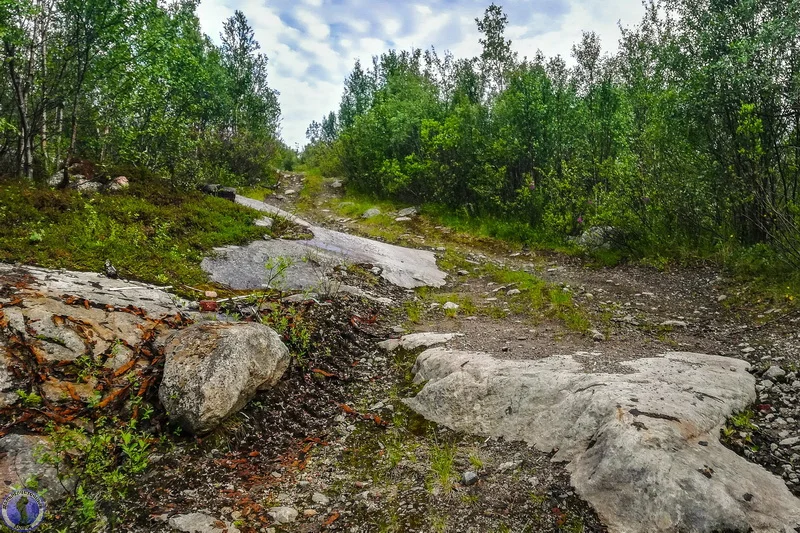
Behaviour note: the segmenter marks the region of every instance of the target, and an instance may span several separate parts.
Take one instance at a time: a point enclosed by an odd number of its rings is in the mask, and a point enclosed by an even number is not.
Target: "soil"
[[[421,247],[459,258],[460,266],[450,269],[447,287],[427,292],[399,290],[369,272],[370,264],[338,273],[348,282],[395,301],[390,307],[342,294],[327,302],[308,301],[293,305],[274,303],[261,314],[285,314],[295,325],[312,331],[310,350],[299,349],[291,334],[285,336],[294,354],[292,366],[278,386],[260,395],[214,434],[200,439],[177,435],[173,448],[161,450],[130,495],[105,513],[119,518],[115,531],[171,532],[165,521],[170,515],[202,511],[245,532],[372,532],[605,531],[593,509],[573,493],[564,466],[550,461],[551,455],[519,443],[455,433],[422,420],[405,408],[402,399],[416,393],[409,372],[417,353],[386,354],[376,344],[403,331],[462,332],[450,347],[488,352],[499,357],[531,359],[558,354],[581,354],[588,372],[619,371],[624,361],[678,350],[746,358],[759,376],[770,364],[778,364],[791,374],[800,363],[800,316],[788,302],[762,301],[712,266],[680,267],[663,271],[633,264],[597,269],[585,258],[540,251],[526,251],[503,243],[454,234],[421,220],[413,231]],[[731,447],[783,477],[797,496],[800,486],[790,481],[799,462],[779,442],[787,435],[800,435],[796,400],[800,386],[796,379],[779,384],[780,392],[766,390],[768,407],[754,406],[754,427],[741,431],[750,436],[729,438]],[[604,339],[568,326],[563,319],[545,310],[525,308],[494,280],[491,269],[525,270],[570,295],[573,306]],[[361,220],[346,220],[331,213],[342,192],[327,183],[312,212],[299,213],[316,224],[370,236]],[[473,301],[476,310],[450,316],[434,305],[439,297]],[[268,512],[279,505],[299,510],[297,521],[277,525]],[[279,190],[302,190],[303,174],[286,174]],[[266,200],[292,212],[296,196],[279,194]],[[469,471],[478,475],[476,484],[467,484],[462,476]],[[316,492],[326,495],[327,503],[311,501]],[[419,309],[416,323],[409,320],[409,308]],[[457,274],[467,264],[468,275]],[[686,323],[665,325],[666,320]]]

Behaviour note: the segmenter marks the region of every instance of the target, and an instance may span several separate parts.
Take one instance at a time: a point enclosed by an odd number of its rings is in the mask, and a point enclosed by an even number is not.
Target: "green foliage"
[[[98,507],[118,498],[123,498],[134,484],[135,477],[147,468],[151,440],[148,435],[137,430],[135,423],[124,424],[118,419],[109,420],[102,418],[94,422],[94,432],[88,432],[81,428],[50,425],[47,432],[52,444],[51,448],[36,450],[37,461],[55,466],[60,479],[68,479],[75,483],[75,488],[68,498],[65,510],[75,518],[83,529],[90,530],[100,518]]]
[[[29,393],[20,389],[16,391],[16,392],[26,407],[38,407],[43,401],[42,397],[38,395],[34,390]]]
[[[276,257],[270,257],[265,264],[265,273],[264,286],[268,288],[282,290],[286,272],[293,264],[293,260],[291,258],[283,256]]]
[[[688,249],[693,254],[731,256],[754,245],[764,245],[771,263],[800,267],[800,121],[800,52],[784,43],[800,39],[800,25],[796,3],[771,0],[760,2],[695,3],[689,0],[657,0],[646,5],[646,15],[638,26],[623,30],[619,50],[614,56],[603,54],[599,36],[586,32],[572,50],[576,65],[569,69],[562,58],[533,57],[519,62],[504,34],[509,21],[500,7],[492,4],[477,22],[483,48],[479,57],[459,60],[435,51],[386,52],[366,72],[359,62],[346,82],[339,113],[309,127],[310,145],[303,156],[311,164],[324,164],[345,176],[349,190],[436,206],[442,217],[463,229],[517,241],[557,244],[594,226],[612,226],[618,230],[617,254],[598,258],[604,262],[639,256],[683,257]]]
[[[133,177],[129,191],[87,198],[73,191],[55,191],[33,187],[25,183],[7,183],[0,186],[0,261],[30,263],[52,268],[67,268],[76,270],[101,271],[106,259],[110,260],[124,277],[160,284],[203,284],[208,279],[199,265],[203,257],[213,252],[213,248],[227,244],[241,244],[260,238],[265,229],[253,226],[254,212],[224,200],[196,193],[178,193],[162,180]],[[41,240],[30,240],[32,230],[41,233]]]
[[[174,184],[188,189],[200,180],[232,185],[273,181],[276,160],[292,165],[291,151],[277,140],[280,112],[276,92],[267,85],[267,62],[244,15],[239,10],[223,24],[220,47],[201,32],[194,1],[160,3],[147,0],[67,0],[56,2],[7,2],[0,4],[3,71],[0,89],[0,175],[48,178],[58,169],[83,158],[99,165],[133,164],[170,178]]]

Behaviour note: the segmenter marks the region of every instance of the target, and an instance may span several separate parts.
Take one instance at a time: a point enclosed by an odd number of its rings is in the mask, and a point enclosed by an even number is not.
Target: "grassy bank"
[[[129,190],[105,194],[83,195],[77,192],[36,187],[20,182],[1,182],[0,187],[0,261],[34,264],[50,268],[60,268],[102,272],[105,260],[110,260],[122,277],[160,284],[191,285],[203,284],[208,280],[199,265],[203,257],[211,253],[214,247],[232,244],[242,244],[262,237],[265,229],[253,226],[255,212],[225,200],[204,195],[198,192],[179,192],[157,179],[132,180]]]

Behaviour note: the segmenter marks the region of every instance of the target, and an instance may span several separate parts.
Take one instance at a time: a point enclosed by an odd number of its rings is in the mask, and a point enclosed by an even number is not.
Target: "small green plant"
[[[282,292],[282,288],[286,272],[293,264],[293,260],[290,258],[282,256],[269,258],[265,265],[265,273],[264,286],[271,289],[275,289]]]
[[[419,324],[421,320],[424,310],[424,304],[420,301],[406,301],[404,304],[404,308],[409,321],[415,324]]]
[[[75,359],[73,364],[78,370],[78,380],[82,382],[88,382],[89,379],[96,376],[98,369],[98,363],[89,355],[84,354]]]
[[[467,506],[471,506],[475,504],[479,501],[479,496],[476,494],[463,494],[460,499],[463,504]]]
[[[444,516],[440,516],[436,515],[431,517],[430,521],[431,523],[431,530],[435,533],[444,533],[447,529],[447,518]]]
[[[430,467],[432,474],[433,481],[438,484],[445,493],[449,493],[452,489],[454,480],[454,472],[453,472],[455,456],[457,450],[455,446],[447,444],[443,445],[436,443],[430,449]]]
[[[41,396],[34,391],[32,391],[29,393],[21,389],[15,391],[26,407],[36,407],[42,404],[43,400]]]
[[[279,307],[274,307],[260,317],[261,322],[267,324],[277,332],[282,335],[284,341],[289,348],[292,355],[301,363],[312,348],[311,331],[304,322],[301,315],[293,305],[287,308]]]
[[[757,426],[753,422],[753,412],[749,410],[745,410],[737,413],[731,416],[730,420],[734,427],[739,430],[746,431],[757,429]]]
[[[477,470],[481,470],[484,466],[484,464],[481,458],[475,453],[471,453],[469,456],[469,461],[473,467]]]
[[[28,238],[28,242],[32,244],[41,243],[44,239],[44,232],[40,230],[34,230],[29,234]]]
[[[94,422],[94,433],[88,433],[83,429],[49,424],[46,432],[52,443],[50,447],[37,450],[37,461],[55,466],[60,479],[68,478],[75,481],[75,489],[67,500],[66,509],[83,528],[89,530],[98,518],[97,508],[100,503],[124,497],[133,483],[133,477],[146,469],[148,465],[149,437],[117,419],[100,418]]]

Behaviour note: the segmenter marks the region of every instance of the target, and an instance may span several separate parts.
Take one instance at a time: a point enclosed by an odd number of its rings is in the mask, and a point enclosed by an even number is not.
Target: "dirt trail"
[[[162,517],[203,509],[245,532],[507,532],[606,531],[591,507],[575,496],[563,465],[551,462],[551,456],[523,444],[459,434],[426,422],[407,409],[401,400],[417,393],[408,373],[419,351],[386,353],[378,342],[410,332],[464,332],[447,345],[518,359],[579,353],[588,371],[621,370],[619,361],[680,350],[747,358],[759,376],[772,363],[788,372],[780,381],[759,384],[760,403],[752,417],[730,434],[729,446],[782,477],[797,495],[800,458],[792,447],[781,444],[789,435],[800,435],[796,370],[800,357],[797,316],[783,316],[787,310],[759,309],[746,293],[710,267],[662,271],[637,265],[594,269],[580,258],[540,251],[526,251],[500,242],[454,233],[419,215],[396,223],[397,214],[369,220],[343,215],[341,189],[328,179],[314,196],[286,192],[304,190],[303,174],[287,174],[276,193],[264,200],[326,228],[433,251],[449,279],[442,289],[403,290],[393,286],[362,265],[337,273],[343,282],[394,301],[390,306],[342,293],[332,302],[301,302],[291,311],[313,327],[312,346],[275,389],[260,396],[222,430],[198,442],[186,441],[166,454],[129,503],[142,515],[124,531],[170,531]],[[296,517],[284,523],[275,520],[285,512]],[[771,320],[762,328],[753,324]]]

